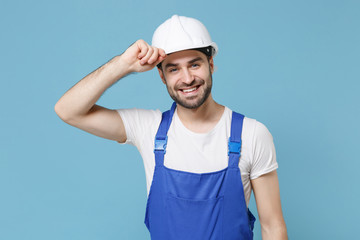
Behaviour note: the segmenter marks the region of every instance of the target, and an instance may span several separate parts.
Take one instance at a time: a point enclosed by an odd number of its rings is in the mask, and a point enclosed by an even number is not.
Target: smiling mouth
[[[194,86],[196,87],[185,89],[181,89],[179,90],[185,93],[190,93],[195,91],[200,87],[198,86]]]

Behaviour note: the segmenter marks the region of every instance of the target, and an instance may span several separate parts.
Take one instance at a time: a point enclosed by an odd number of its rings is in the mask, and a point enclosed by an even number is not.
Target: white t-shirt
[[[228,140],[230,136],[230,131],[232,112],[229,108],[225,107],[224,113],[219,121],[213,129],[206,133],[195,133],[186,128],[182,123],[175,111],[168,133],[168,139],[165,157],[164,158],[164,165],[169,168],[184,171],[196,173],[204,173],[222,170],[228,166]],[[246,203],[249,204],[251,189],[250,179],[255,179],[278,168],[276,157],[275,149],[272,136],[266,127],[261,123],[253,119],[245,117],[243,123],[241,154],[239,165],[243,184]],[[147,192],[149,195],[150,187],[152,182],[155,165],[154,146],[154,140],[161,120],[162,112],[159,110],[135,109],[117,109],[123,121],[128,139],[125,143],[136,146],[140,153],[143,159],[145,169],[147,186]]]

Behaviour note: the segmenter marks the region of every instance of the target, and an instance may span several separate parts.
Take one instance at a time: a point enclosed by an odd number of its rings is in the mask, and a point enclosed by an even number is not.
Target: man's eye
[[[192,65],[193,69],[194,67],[198,67],[200,65],[196,63],[195,63],[193,64]]]
[[[169,72],[174,72],[178,70],[175,68],[171,68],[173,69],[169,69]]]

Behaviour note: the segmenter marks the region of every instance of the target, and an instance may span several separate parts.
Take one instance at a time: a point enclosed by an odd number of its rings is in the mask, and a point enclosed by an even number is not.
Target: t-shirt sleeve
[[[149,110],[133,108],[131,109],[118,109],[116,110],[119,114],[123,121],[127,138],[126,142],[123,144],[129,144],[134,146],[139,147],[144,138],[154,133],[154,129],[156,130],[160,122],[161,118],[161,114],[160,110]]]
[[[260,122],[256,121],[253,138],[253,161],[250,173],[250,179],[254,179],[259,177],[264,174],[268,173],[278,168],[278,164],[276,159],[276,155],[275,148],[272,135],[271,134],[265,125]]]

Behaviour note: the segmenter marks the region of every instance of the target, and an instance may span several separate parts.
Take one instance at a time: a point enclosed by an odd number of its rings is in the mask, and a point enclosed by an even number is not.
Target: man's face
[[[207,99],[211,93],[212,83],[213,62],[212,58],[208,59],[206,55],[199,51],[195,50],[186,50],[170,54],[162,63],[162,70],[158,68],[160,76],[167,87],[169,94],[174,101],[185,108],[194,109],[202,105]]]

